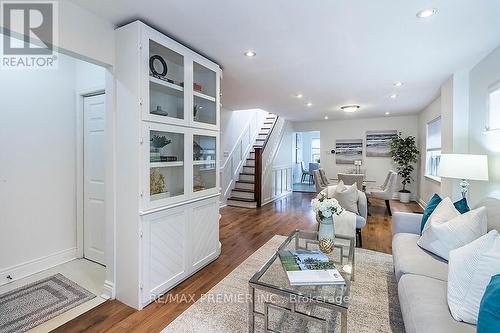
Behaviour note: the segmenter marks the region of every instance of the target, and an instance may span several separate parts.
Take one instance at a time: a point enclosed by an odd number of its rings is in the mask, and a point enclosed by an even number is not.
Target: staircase
[[[247,157],[246,162],[239,174],[239,178],[236,182],[235,187],[231,192],[231,194],[227,201],[227,205],[230,206],[248,208],[257,208],[257,202],[255,198],[256,170],[255,148],[263,148],[268,139],[277,120],[277,116],[273,114],[269,113],[266,117],[256,138],[252,149]]]

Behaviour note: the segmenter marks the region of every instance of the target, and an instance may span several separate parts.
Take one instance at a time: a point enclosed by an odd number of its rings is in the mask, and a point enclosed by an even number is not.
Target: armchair
[[[361,229],[364,228],[367,222],[368,207],[367,202],[367,198],[364,192],[358,190],[358,203],[357,203],[359,215],[356,216],[356,236],[357,240],[356,241],[360,248],[362,246],[362,240]],[[335,193],[336,185],[331,185],[320,191],[329,198],[331,198],[330,194]]]

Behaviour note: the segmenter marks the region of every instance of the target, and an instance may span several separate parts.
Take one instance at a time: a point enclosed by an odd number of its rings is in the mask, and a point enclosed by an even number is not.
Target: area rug
[[[279,245],[285,240],[285,236],[275,236],[253,254],[215,286],[165,328],[162,333],[199,333],[213,332],[221,333],[248,332],[248,317],[249,307],[246,296],[248,295],[248,281],[274,253]],[[356,249],[356,278],[351,287],[351,300],[348,312],[348,332],[356,333],[393,332],[405,332],[397,294],[397,284],[393,272],[392,255],[361,249]],[[295,322],[285,314],[270,314],[271,321],[276,321],[275,326],[282,332],[321,332],[321,328],[313,325]],[[340,322],[335,318],[327,318],[333,322],[328,328],[328,332],[340,332]],[[257,317],[255,332],[264,332],[262,320]],[[323,310],[316,307],[312,314],[319,316],[325,315]],[[333,316],[330,311],[325,316]],[[256,308],[262,312],[262,308]]]
[[[95,295],[65,277],[61,274],[57,274],[0,295],[0,333],[24,332],[76,306],[96,297]]]

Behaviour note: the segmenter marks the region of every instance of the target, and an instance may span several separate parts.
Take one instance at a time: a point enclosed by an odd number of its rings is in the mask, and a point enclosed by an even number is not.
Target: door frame
[[[77,258],[84,258],[84,98],[107,93],[104,85],[88,89],[82,90],[76,92],[76,150],[76,219],[77,223],[76,227],[77,245]],[[107,129],[107,123],[108,119],[106,117],[106,131]],[[106,220],[102,222],[106,224]],[[105,264],[108,264],[107,259]],[[108,258],[106,253],[105,256]]]

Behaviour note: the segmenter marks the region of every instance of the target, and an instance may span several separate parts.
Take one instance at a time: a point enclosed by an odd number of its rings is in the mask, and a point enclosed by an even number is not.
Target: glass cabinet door
[[[217,100],[217,88],[216,84],[217,77],[215,72],[195,62],[193,64],[193,118],[194,122],[212,125],[217,125],[217,110],[216,106]]]
[[[184,113],[184,57],[177,53],[151,40],[150,39],[149,44],[149,114],[154,116],[158,119],[164,118],[165,119],[171,118],[183,120],[185,118]]]
[[[217,141],[215,136],[197,135],[193,135],[193,192],[196,192],[204,190],[211,189],[216,187],[217,172],[216,167],[216,161],[217,157],[216,144]]]
[[[185,138],[183,133],[170,132],[154,130],[149,130],[149,160],[150,170],[149,179],[150,201],[152,202],[185,194],[184,183],[184,142]]]

